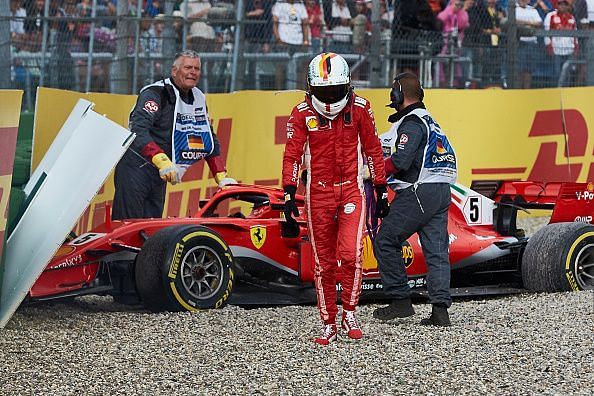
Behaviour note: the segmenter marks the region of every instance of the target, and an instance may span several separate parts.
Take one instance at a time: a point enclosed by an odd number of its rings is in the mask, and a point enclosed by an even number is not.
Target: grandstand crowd
[[[396,57],[396,71],[419,72],[420,60],[435,59],[431,66],[434,86],[444,87],[507,86],[507,67],[506,50],[509,10],[515,10],[519,88],[584,84],[584,67],[581,54],[582,42],[575,36],[536,36],[533,29],[562,30],[594,29],[594,0],[518,0],[514,8],[504,0],[380,0],[381,51]],[[262,54],[261,59],[245,66],[245,72],[267,78],[268,84],[256,87],[248,85],[256,79],[246,79],[246,88],[286,89],[286,63],[268,61],[267,54],[282,52],[290,55],[326,51],[364,56],[368,53],[372,29],[372,0],[244,0],[242,52]],[[45,15],[47,22],[46,50],[51,54],[46,61],[51,69],[51,62],[70,62],[78,76],[58,76],[52,84],[61,88],[72,88],[73,81],[85,80],[87,57],[70,57],[75,53],[88,53],[91,41],[93,54],[113,54],[116,49],[116,26],[117,0],[97,0],[93,20],[93,0],[10,0],[10,25],[13,60],[13,80],[22,82],[25,77],[37,78],[43,66],[34,55],[42,50]],[[192,49],[202,53],[230,52],[234,44],[235,14],[236,2],[200,0],[185,0],[176,2],[172,16],[166,18],[163,0],[128,0],[128,16],[138,18],[138,41],[132,31],[128,41],[128,53],[162,54],[165,21],[172,20],[176,35],[177,50]],[[108,91],[109,63],[97,58],[91,69],[94,91]],[[354,70],[354,79],[364,81],[369,78],[369,66],[362,61]],[[152,74],[164,74],[162,63],[151,62]],[[570,66],[562,73],[565,62]]]

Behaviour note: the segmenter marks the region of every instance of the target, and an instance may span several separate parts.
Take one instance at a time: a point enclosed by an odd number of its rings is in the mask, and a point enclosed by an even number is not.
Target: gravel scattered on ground
[[[315,306],[294,306],[248,310],[235,306],[192,314],[178,313],[155,314],[114,303],[110,297],[86,296],[67,303],[47,303],[21,307],[4,330],[0,330],[0,395],[131,395],[258,394],[289,395],[320,394],[341,395],[454,394],[458,395],[495,394],[507,395],[528,394],[591,395],[594,376],[594,292],[518,295],[502,298],[457,300],[451,311],[452,328],[426,328],[417,323],[431,311],[428,304],[415,304],[417,314],[412,318],[385,323],[372,319],[372,312],[378,305],[362,305],[358,310],[366,338],[355,343],[342,338],[328,347],[316,346],[311,340],[321,330]]]
[[[517,228],[523,229],[528,236],[533,234],[539,229],[546,225],[550,219],[550,216],[540,216],[536,217],[517,217]]]
[[[417,323],[430,312],[430,304],[415,304],[417,314],[411,318],[385,323],[372,319],[372,311],[379,305],[369,304],[360,306],[358,312],[366,338],[357,342],[349,342],[343,337],[327,348],[312,343],[321,328],[316,306],[295,306],[249,309],[234,306],[196,313],[150,313],[140,308],[115,304],[110,297],[86,296],[67,301],[22,306],[0,334],[0,395],[314,395],[398,395],[403,394],[454,395],[592,395],[594,376],[594,291],[569,293],[525,294],[506,297],[456,300],[450,311],[453,326],[449,328],[426,328]],[[522,218],[522,226],[530,234],[544,222]]]

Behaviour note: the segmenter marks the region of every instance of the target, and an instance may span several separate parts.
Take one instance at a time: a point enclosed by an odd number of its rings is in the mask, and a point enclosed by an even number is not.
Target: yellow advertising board
[[[6,236],[8,210],[15,153],[22,97],[23,92],[18,90],[0,90],[0,195],[0,289],[2,284],[4,248]]]
[[[594,88],[569,88],[534,90],[427,90],[424,103],[445,132],[458,153],[460,182],[467,185],[473,180],[500,179],[513,179],[577,181],[594,180],[594,131],[590,132],[588,126],[594,127],[594,112],[589,105],[594,97]],[[245,183],[280,185],[282,153],[285,141],[285,125],[292,108],[304,97],[301,92],[243,91],[229,94],[207,94],[207,101],[230,176]],[[33,167],[38,163],[78,98],[83,97],[95,103],[95,110],[122,125],[127,125],[128,115],[135,102],[136,96],[104,94],[86,94],[41,88],[38,92],[34,140]],[[208,169],[201,160],[187,172],[183,183],[169,187],[164,216],[184,216],[197,211],[199,200],[210,197],[216,186],[208,174]],[[105,203],[113,199],[113,185],[111,177],[80,221],[78,232],[82,232],[103,221]],[[387,121],[392,109],[385,107],[389,96],[389,89],[366,89],[357,92],[371,101],[380,135],[391,126]]]

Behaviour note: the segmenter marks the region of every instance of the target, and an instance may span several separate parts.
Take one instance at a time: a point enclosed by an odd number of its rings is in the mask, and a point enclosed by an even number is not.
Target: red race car
[[[40,300],[87,294],[112,294],[117,301],[143,304],[152,311],[179,311],[221,307],[227,303],[244,304],[288,304],[314,302],[312,249],[308,240],[302,195],[297,197],[300,207],[299,228],[291,230],[283,219],[284,199],[282,189],[248,185],[233,185],[219,190],[210,200],[203,202],[195,216],[186,218],[148,219],[110,222],[108,212],[104,224],[63,244],[29,292],[28,299]],[[449,214],[450,256],[452,268],[452,295],[495,294],[529,290],[552,291],[590,289],[594,287],[594,185],[587,183],[475,182],[472,189],[452,184],[452,203]],[[426,266],[417,235],[413,235],[402,249],[411,288],[424,294]],[[373,225],[369,226],[364,242],[364,274],[362,299],[382,297],[382,286],[372,249]],[[551,223],[529,238],[516,227],[517,210],[552,209]]]

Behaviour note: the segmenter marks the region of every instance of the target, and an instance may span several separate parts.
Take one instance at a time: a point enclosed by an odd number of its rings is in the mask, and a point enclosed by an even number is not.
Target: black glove
[[[299,211],[296,204],[295,197],[297,187],[290,185],[284,187],[284,193],[285,205],[284,210],[285,218],[288,223],[297,223],[294,217],[299,217]]]
[[[375,216],[379,218],[385,218],[388,214],[390,209],[388,199],[388,195],[386,185],[376,185],[375,188],[377,201],[376,203]]]

